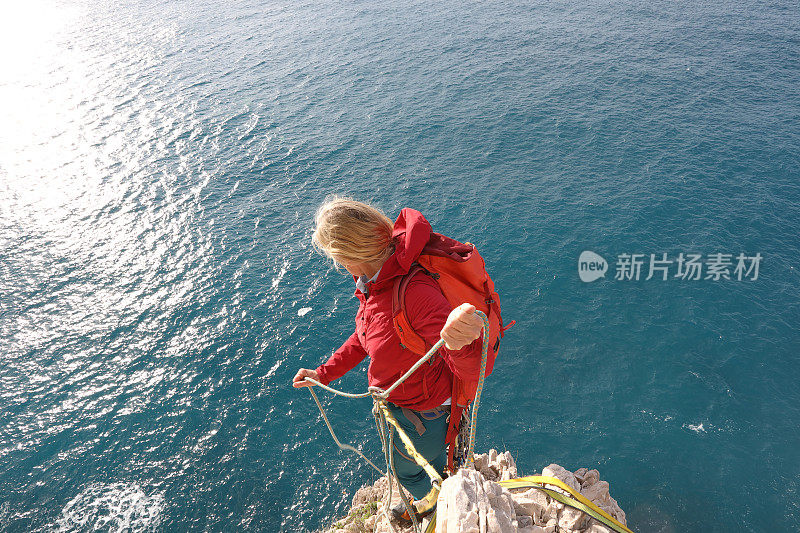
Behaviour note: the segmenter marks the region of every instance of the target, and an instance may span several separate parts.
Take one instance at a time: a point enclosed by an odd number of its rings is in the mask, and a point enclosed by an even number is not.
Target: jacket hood
[[[410,208],[403,208],[395,222],[392,237],[395,244],[395,251],[385,262],[380,271],[377,282],[406,274],[412,265],[416,261],[423,249],[429,241],[432,233],[432,228],[430,224],[420,212]]]

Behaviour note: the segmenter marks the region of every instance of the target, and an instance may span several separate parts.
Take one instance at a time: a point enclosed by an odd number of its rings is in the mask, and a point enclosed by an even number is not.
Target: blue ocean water
[[[516,319],[482,399],[476,447],[510,449],[525,475],[551,464],[598,468],[637,532],[798,530],[800,312],[800,13],[795,2],[751,0],[740,2],[458,2],[50,1],[3,6],[0,40],[0,531],[295,531],[322,528],[347,509],[353,491],[376,476],[355,454],[338,452],[307,392],[289,387],[296,368],[317,366],[347,337],[357,305],[351,281],[313,251],[310,238],[314,209],[332,192],[372,201],[393,216],[405,205],[421,210],[439,232],[477,244],[501,293],[505,318]],[[758,279],[645,279],[614,280],[617,257],[632,254],[762,255]],[[369,402],[324,398],[341,438],[380,458]],[[605,278],[586,284],[578,278],[577,259],[584,249],[598,253],[610,263]],[[363,391],[366,378],[363,366],[337,382],[344,390]]]

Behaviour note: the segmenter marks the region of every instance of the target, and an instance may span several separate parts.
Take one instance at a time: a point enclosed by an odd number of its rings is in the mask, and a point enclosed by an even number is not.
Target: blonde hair
[[[393,223],[382,211],[368,204],[345,197],[334,196],[328,199],[318,208],[315,218],[315,228],[312,238],[314,247],[333,260],[338,265],[348,263],[382,263],[394,252],[394,245],[392,239]]]

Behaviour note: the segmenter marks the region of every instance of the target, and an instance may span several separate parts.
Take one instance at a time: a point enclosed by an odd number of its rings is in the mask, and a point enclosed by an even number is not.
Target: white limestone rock
[[[610,486],[608,482],[597,479],[596,482],[593,478],[589,485],[582,485],[581,494],[582,494],[621,523],[627,525],[625,513],[619,506],[616,500],[611,497],[610,492]]]
[[[584,533],[615,533],[605,525],[595,522],[588,527],[588,528],[584,530]]]
[[[515,461],[509,452],[499,453],[492,448],[487,454],[475,454],[474,469],[466,468],[445,480],[438,500],[437,521],[437,533],[502,533],[511,532],[534,533],[611,533],[610,529],[580,511],[556,501],[538,489],[506,489],[494,481],[519,477]],[[411,533],[412,529],[390,521],[381,510],[388,491],[388,480],[383,476],[372,485],[359,489],[353,497],[351,515],[363,515],[363,510],[378,501],[378,513],[357,523],[341,521],[327,533]],[[571,472],[556,464],[550,464],[542,471],[542,475],[555,477],[583,495],[623,524],[627,524],[625,514],[611,495],[608,482],[601,480],[597,470],[584,468]],[[401,502],[395,485],[391,507]]]
[[[442,533],[459,533],[472,530],[489,533],[503,533],[517,530],[517,524],[513,498],[510,493],[497,484],[487,479],[478,471],[465,468],[444,481],[437,502],[437,518],[436,531]]]
[[[584,529],[591,518],[583,512],[570,507],[566,507],[560,511],[557,518],[560,531],[576,531]]]
[[[609,491],[610,485],[605,481],[599,480],[580,491],[583,495],[594,503],[599,504],[604,504],[609,502],[610,496]]]
[[[589,470],[583,474],[583,480],[581,483],[581,488],[584,489],[590,486],[599,481],[599,472],[595,469],[591,469],[593,470]]]
[[[525,515],[530,516],[535,523],[539,524],[547,522],[542,518],[549,505],[549,499],[547,495],[541,491],[536,489],[529,489],[522,493],[518,493],[513,495],[516,506],[515,511],[517,515]]]
[[[577,481],[573,473],[559,465],[555,464],[551,464],[542,470],[542,475],[557,478],[575,490],[580,492],[581,486]]]
[[[475,470],[479,471],[479,472],[487,468],[488,468],[489,460],[488,454],[474,454],[474,464]]]
[[[517,514],[516,517],[518,530],[521,530],[525,528],[532,528],[534,525],[533,520],[531,516]]]

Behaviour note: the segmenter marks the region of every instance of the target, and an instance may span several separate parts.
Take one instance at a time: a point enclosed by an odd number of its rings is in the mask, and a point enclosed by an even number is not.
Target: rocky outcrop
[[[475,454],[475,469],[463,469],[444,481],[437,504],[436,533],[503,533],[516,531],[527,533],[606,533],[612,530],[582,512],[558,502],[538,489],[507,489],[496,482],[520,477],[515,462],[509,452],[498,453],[492,449],[488,454]],[[383,476],[375,484],[360,488],[353,498],[350,514],[325,531],[329,533],[405,533],[413,531],[389,521],[381,512],[388,489],[387,479]],[[600,480],[598,471],[581,468],[573,472],[554,463],[542,470],[541,475],[557,478],[587,498],[620,522],[626,524],[625,513],[611,496],[608,482]],[[393,506],[401,500],[395,487],[393,491]]]
[[[464,469],[444,481],[437,505],[437,517],[436,532],[441,533],[498,533],[512,531],[531,533],[553,533],[557,531],[568,533],[602,533],[612,531],[581,511],[560,503],[538,489],[525,489],[509,490],[500,485],[496,481],[519,477],[513,460],[508,452],[499,455],[493,449],[487,454],[474,457],[476,470]],[[583,495],[620,522],[626,524],[625,514],[609,493],[609,483],[600,480],[598,471],[582,468],[572,472],[556,464],[551,464],[542,471],[541,475],[557,478]]]

